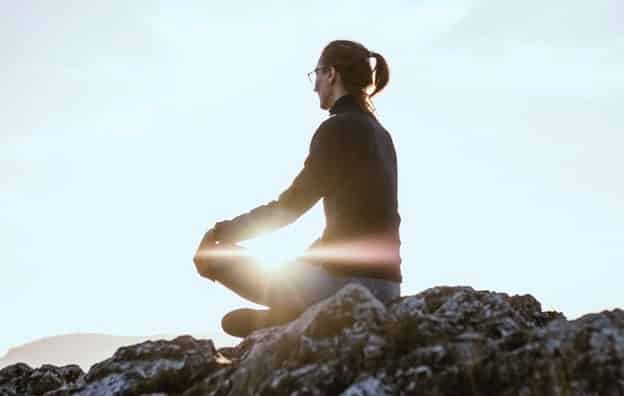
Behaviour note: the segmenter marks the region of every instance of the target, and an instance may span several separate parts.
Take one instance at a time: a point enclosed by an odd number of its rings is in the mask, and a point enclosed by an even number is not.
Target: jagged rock
[[[66,385],[76,383],[84,373],[80,367],[76,365],[57,366],[45,364],[38,369],[34,369],[23,363],[17,363],[0,370],[0,396],[17,395],[42,395]]]
[[[57,390],[46,396],[75,395],[138,395],[162,393],[167,394],[173,394],[180,393],[221,366],[217,359],[215,348],[211,340],[197,340],[188,335],[178,337],[170,341],[161,340],[155,341],[147,341],[135,345],[119,348],[112,357],[92,366],[84,377],[84,381]]]
[[[216,350],[211,340],[199,340],[184,335],[171,341],[150,341],[118,349],[112,357],[91,367],[88,373],[45,365],[35,370],[23,364],[12,365],[0,371],[0,396],[22,394],[54,396],[67,395],[130,395],[149,394],[193,396],[208,395],[332,395],[355,396],[382,395],[606,395],[624,395],[624,311],[618,309],[587,315],[570,322],[559,312],[542,312],[540,303],[529,295],[515,296],[487,291],[476,291],[469,287],[435,287],[412,296],[401,297],[384,306],[364,287],[351,283],[331,297],[311,307],[295,320],[285,325],[255,331],[235,347]]]

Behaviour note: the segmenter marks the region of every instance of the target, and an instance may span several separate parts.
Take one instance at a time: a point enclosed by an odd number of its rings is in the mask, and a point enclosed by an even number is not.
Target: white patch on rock
[[[353,384],[343,392],[339,396],[367,396],[388,395],[393,394],[389,391],[391,390],[381,382],[381,380],[375,377],[368,377],[360,381]]]

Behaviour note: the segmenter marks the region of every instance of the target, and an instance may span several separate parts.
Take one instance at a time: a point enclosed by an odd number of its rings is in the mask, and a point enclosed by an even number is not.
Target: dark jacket
[[[236,242],[249,239],[292,223],[323,198],[326,226],[321,237],[312,244],[301,257],[326,268],[337,275],[366,276],[401,282],[399,225],[401,220],[398,212],[397,189],[397,159],[391,136],[372,114],[361,108],[353,96],[345,95],[338,99],[330,110],[330,117],[319,125],[311,141],[309,152],[302,169],[288,188],[279,195],[278,199],[254,209],[231,220],[218,222],[214,226],[217,241]]]

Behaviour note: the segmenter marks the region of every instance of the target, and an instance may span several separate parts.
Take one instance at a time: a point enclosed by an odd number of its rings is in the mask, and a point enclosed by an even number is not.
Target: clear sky
[[[559,310],[570,318],[623,305],[624,251],[624,111],[624,4],[619,0],[502,1],[498,0],[358,1],[273,2],[137,1],[82,2],[0,1],[0,283],[1,336],[0,355],[8,348],[41,337],[74,332],[92,332],[125,335],[172,334],[213,334],[218,347],[238,342],[222,333],[219,319],[232,308],[257,307],[220,285],[199,277],[191,260],[202,234],[217,221],[228,219],[276,198],[300,171],[314,130],[327,116],[305,75],[314,68],[322,47],[333,39],[354,39],[386,57],[391,67],[391,83],[375,100],[378,117],[393,136],[398,155],[403,272],[402,295],[410,295],[436,285],[464,285],[514,294],[532,293],[547,309]],[[291,226],[242,244],[247,247],[294,256],[320,235],[324,226],[321,202]]]

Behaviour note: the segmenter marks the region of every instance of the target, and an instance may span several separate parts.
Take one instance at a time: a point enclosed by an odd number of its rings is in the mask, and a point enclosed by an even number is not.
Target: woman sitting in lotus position
[[[383,56],[354,41],[338,40],[331,42],[323,49],[315,69],[308,74],[320,101],[320,108],[329,111],[329,117],[315,130],[304,166],[292,183],[277,199],[232,219],[218,222],[206,232],[194,257],[194,262],[200,275],[219,282],[242,297],[270,308],[266,310],[239,309],[228,313],[222,320],[222,328],[231,335],[243,337],[256,329],[285,323],[294,319],[308,307],[332,295],[348,283],[354,282],[366,287],[381,301],[386,303],[400,296],[401,269],[398,202],[397,197],[397,159],[391,136],[375,116],[371,98],[386,86],[389,80],[389,67]],[[317,203],[322,197],[327,224],[321,236],[298,257],[278,272],[268,273],[261,268],[261,264],[236,243],[290,224]],[[375,67],[371,68],[371,58],[374,58]]]

